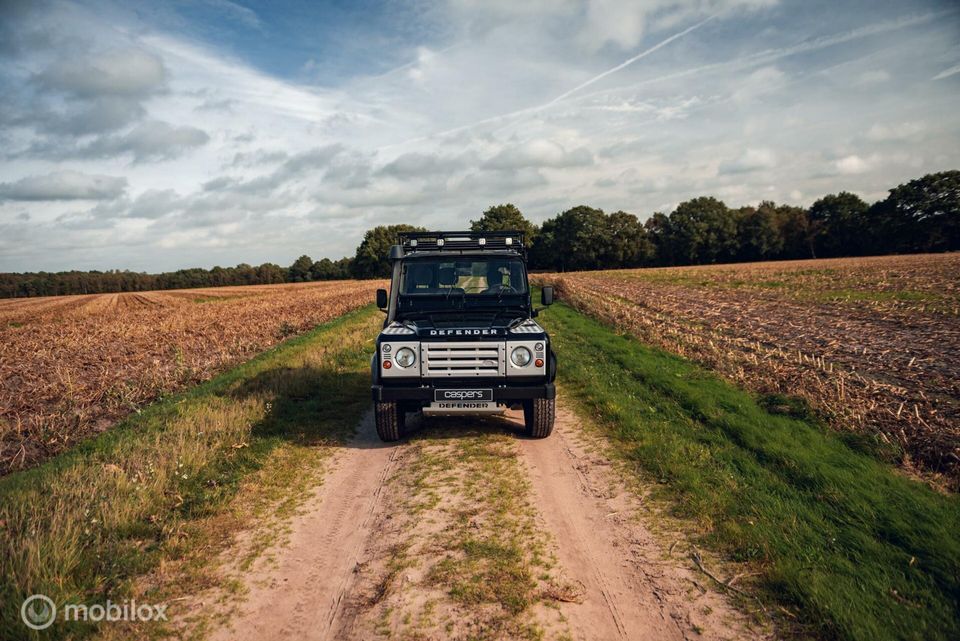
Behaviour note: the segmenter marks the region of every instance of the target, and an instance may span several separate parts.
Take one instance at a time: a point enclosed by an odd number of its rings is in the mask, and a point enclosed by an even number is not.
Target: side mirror
[[[553,287],[549,286],[544,286],[541,290],[541,301],[542,305],[547,306],[551,305],[554,300],[554,294]]]
[[[388,306],[388,295],[386,289],[376,289],[376,301],[378,308],[382,309],[386,309]]]

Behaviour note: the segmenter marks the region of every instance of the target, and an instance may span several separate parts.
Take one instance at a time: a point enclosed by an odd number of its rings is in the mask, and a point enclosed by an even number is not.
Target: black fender
[[[375,352],[371,357],[371,385],[378,385],[380,382],[380,374],[377,359],[377,355]]]

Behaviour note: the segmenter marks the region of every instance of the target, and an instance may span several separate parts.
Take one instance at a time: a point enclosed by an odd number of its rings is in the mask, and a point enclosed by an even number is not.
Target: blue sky
[[[447,0],[391,2],[51,2],[45,0],[0,3],[0,271],[127,268],[148,271],[266,261],[288,264],[301,253],[335,258],[351,253],[367,227],[404,221],[436,228],[462,227],[490,204],[513,201],[536,223],[578,203],[633,212],[643,219],[696,195],[716,195],[734,207],[767,199],[807,206],[820,195],[846,189],[873,201],[901,182],[928,172],[960,168],[960,9],[953,2],[792,2],[784,0],[530,0]]]

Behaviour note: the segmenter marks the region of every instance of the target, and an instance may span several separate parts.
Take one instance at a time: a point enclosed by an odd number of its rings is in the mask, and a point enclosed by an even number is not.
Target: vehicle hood
[[[540,338],[546,336],[543,328],[532,319],[524,319],[504,317],[494,318],[445,318],[419,319],[415,321],[394,322],[385,327],[381,334],[390,338],[415,337],[424,340],[493,340],[509,338]]]

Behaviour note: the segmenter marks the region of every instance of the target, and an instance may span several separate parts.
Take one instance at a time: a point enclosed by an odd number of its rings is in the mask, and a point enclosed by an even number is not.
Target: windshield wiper
[[[521,321],[525,318],[523,309],[519,308],[511,309],[509,306],[508,308],[499,310],[496,312],[491,320],[495,320],[501,316],[509,314],[518,315]]]

